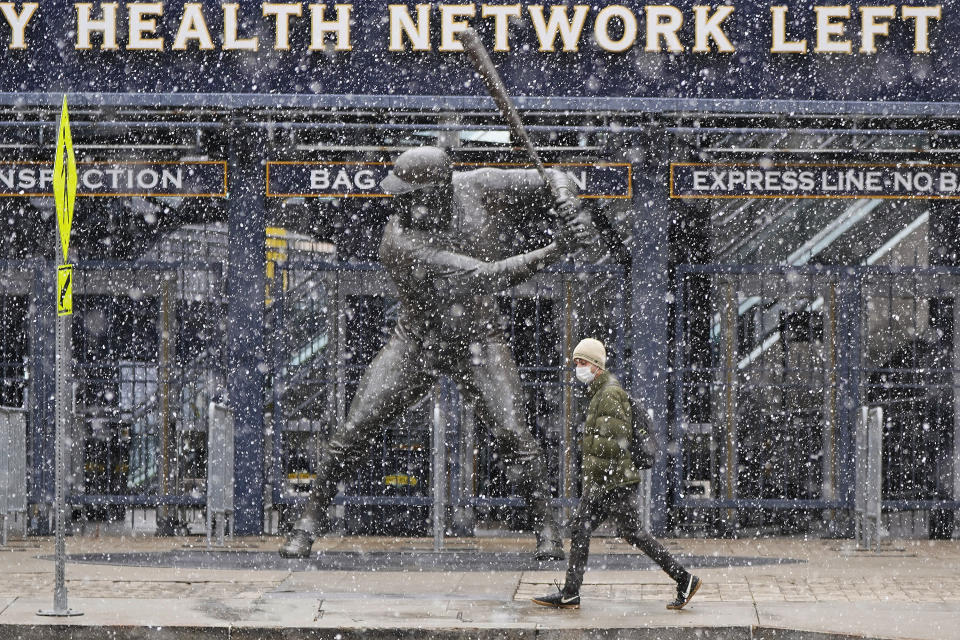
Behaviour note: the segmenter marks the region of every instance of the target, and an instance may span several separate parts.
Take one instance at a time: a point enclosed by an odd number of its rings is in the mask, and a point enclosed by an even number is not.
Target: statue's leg
[[[326,522],[326,509],[336,494],[338,483],[355,475],[360,464],[373,444],[379,441],[379,435],[384,427],[400,417],[404,411],[424,397],[436,378],[436,374],[429,369],[424,361],[424,351],[420,342],[394,333],[383,349],[379,352],[363,375],[352,401],[345,422],[336,427],[318,462],[314,484],[303,512],[280,550],[280,555],[286,557],[308,557],[314,540]]]
[[[476,399],[477,410],[491,429],[494,438],[507,463],[510,476],[518,481],[519,487],[531,509],[537,534],[537,559],[563,559],[562,536],[549,503],[550,487],[544,453],[526,425],[522,385],[517,367],[508,344],[489,339],[471,349],[473,355],[468,362],[458,368],[458,380],[469,395]]]

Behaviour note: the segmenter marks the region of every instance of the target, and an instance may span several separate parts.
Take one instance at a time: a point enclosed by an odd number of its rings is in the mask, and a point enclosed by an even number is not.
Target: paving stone
[[[757,605],[759,625],[765,628],[782,628],[814,632],[845,634],[868,638],[909,638],[913,640],[940,640],[957,637],[957,622],[960,618],[960,607],[940,605],[932,603],[912,603],[896,604],[871,602],[873,603],[849,603],[840,608],[831,603],[790,604],[766,603]]]

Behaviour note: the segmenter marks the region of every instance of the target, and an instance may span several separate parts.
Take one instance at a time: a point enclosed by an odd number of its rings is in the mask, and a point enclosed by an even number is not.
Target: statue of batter
[[[425,396],[440,375],[449,375],[488,425],[513,478],[517,478],[537,527],[537,559],[563,559],[562,539],[549,506],[549,487],[543,453],[527,427],[519,372],[502,331],[494,294],[523,281],[590,238],[585,219],[570,180],[561,172],[548,172],[562,196],[558,202],[549,202],[546,186],[536,171],[486,168],[454,173],[448,155],[437,147],[422,147],[401,153],[381,187],[393,196],[394,211],[385,228],[379,251],[380,259],[397,288],[401,304],[400,316],[392,335],[362,377],[344,423],[336,428],[319,460],[315,483],[303,513],[279,551],[282,557],[308,557],[340,481],[354,477],[364,456],[384,429]],[[510,238],[504,237],[510,222],[531,215],[531,207],[542,216],[552,207],[564,223],[550,245],[527,253],[509,256]]]

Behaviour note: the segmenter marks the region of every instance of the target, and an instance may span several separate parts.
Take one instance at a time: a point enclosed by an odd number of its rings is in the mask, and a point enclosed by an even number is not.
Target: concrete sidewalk
[[[672,583],[659,569],[618,571],[589,568],[580,609],[558,611],[533,605],[529,597],[550,593],[563,571],[385,571],[216,570],[68,563],[66,571],[69,605],[85,615],[72,618],[38,617],[36,611],[53,607],[52,539],[29,538],[0,549],[0,639],[211,638],[251,639],[338,638],[537,638],[788,639],[869,638],[924,640],[960,639],[960,542],[897,541],[884,544],[878,552],[857,552],[848,540],[668,540],[668,547],[681,555],[726,558],[792,559],[800,562],[695,569],[705,584],[687,610],[672,613],[664,608],[672,593]],[[205,545],[200,538],[69,538],[67,542],[68,554],[176,551]],[[432,539],[333,538],[318,541],[315,553],[406,551],[432,554]],[[446,550],[530,551],[531,538],[480,537],[447,541]],[[243,538],[229,543],[240,552],[274,551],[280,543],[278,538]],[[633,548],[602,537],[592,545],[592,554],[636,553]]]

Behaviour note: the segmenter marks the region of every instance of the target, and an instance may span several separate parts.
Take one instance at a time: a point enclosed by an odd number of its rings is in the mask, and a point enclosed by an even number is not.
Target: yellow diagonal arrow
[[[72,315],[72,304],[73,298],[72,294],[73,286],[73,265],[67,264],[58,267],[57,272],[57,304],[58,316]]]
[[[77,170],[71,135],[66,96],[64,96],[62,112],[59,127],[54,168],[53,184],[58,226],[60,235],[64,262],[68,260],[68,252],[77,186]]]

